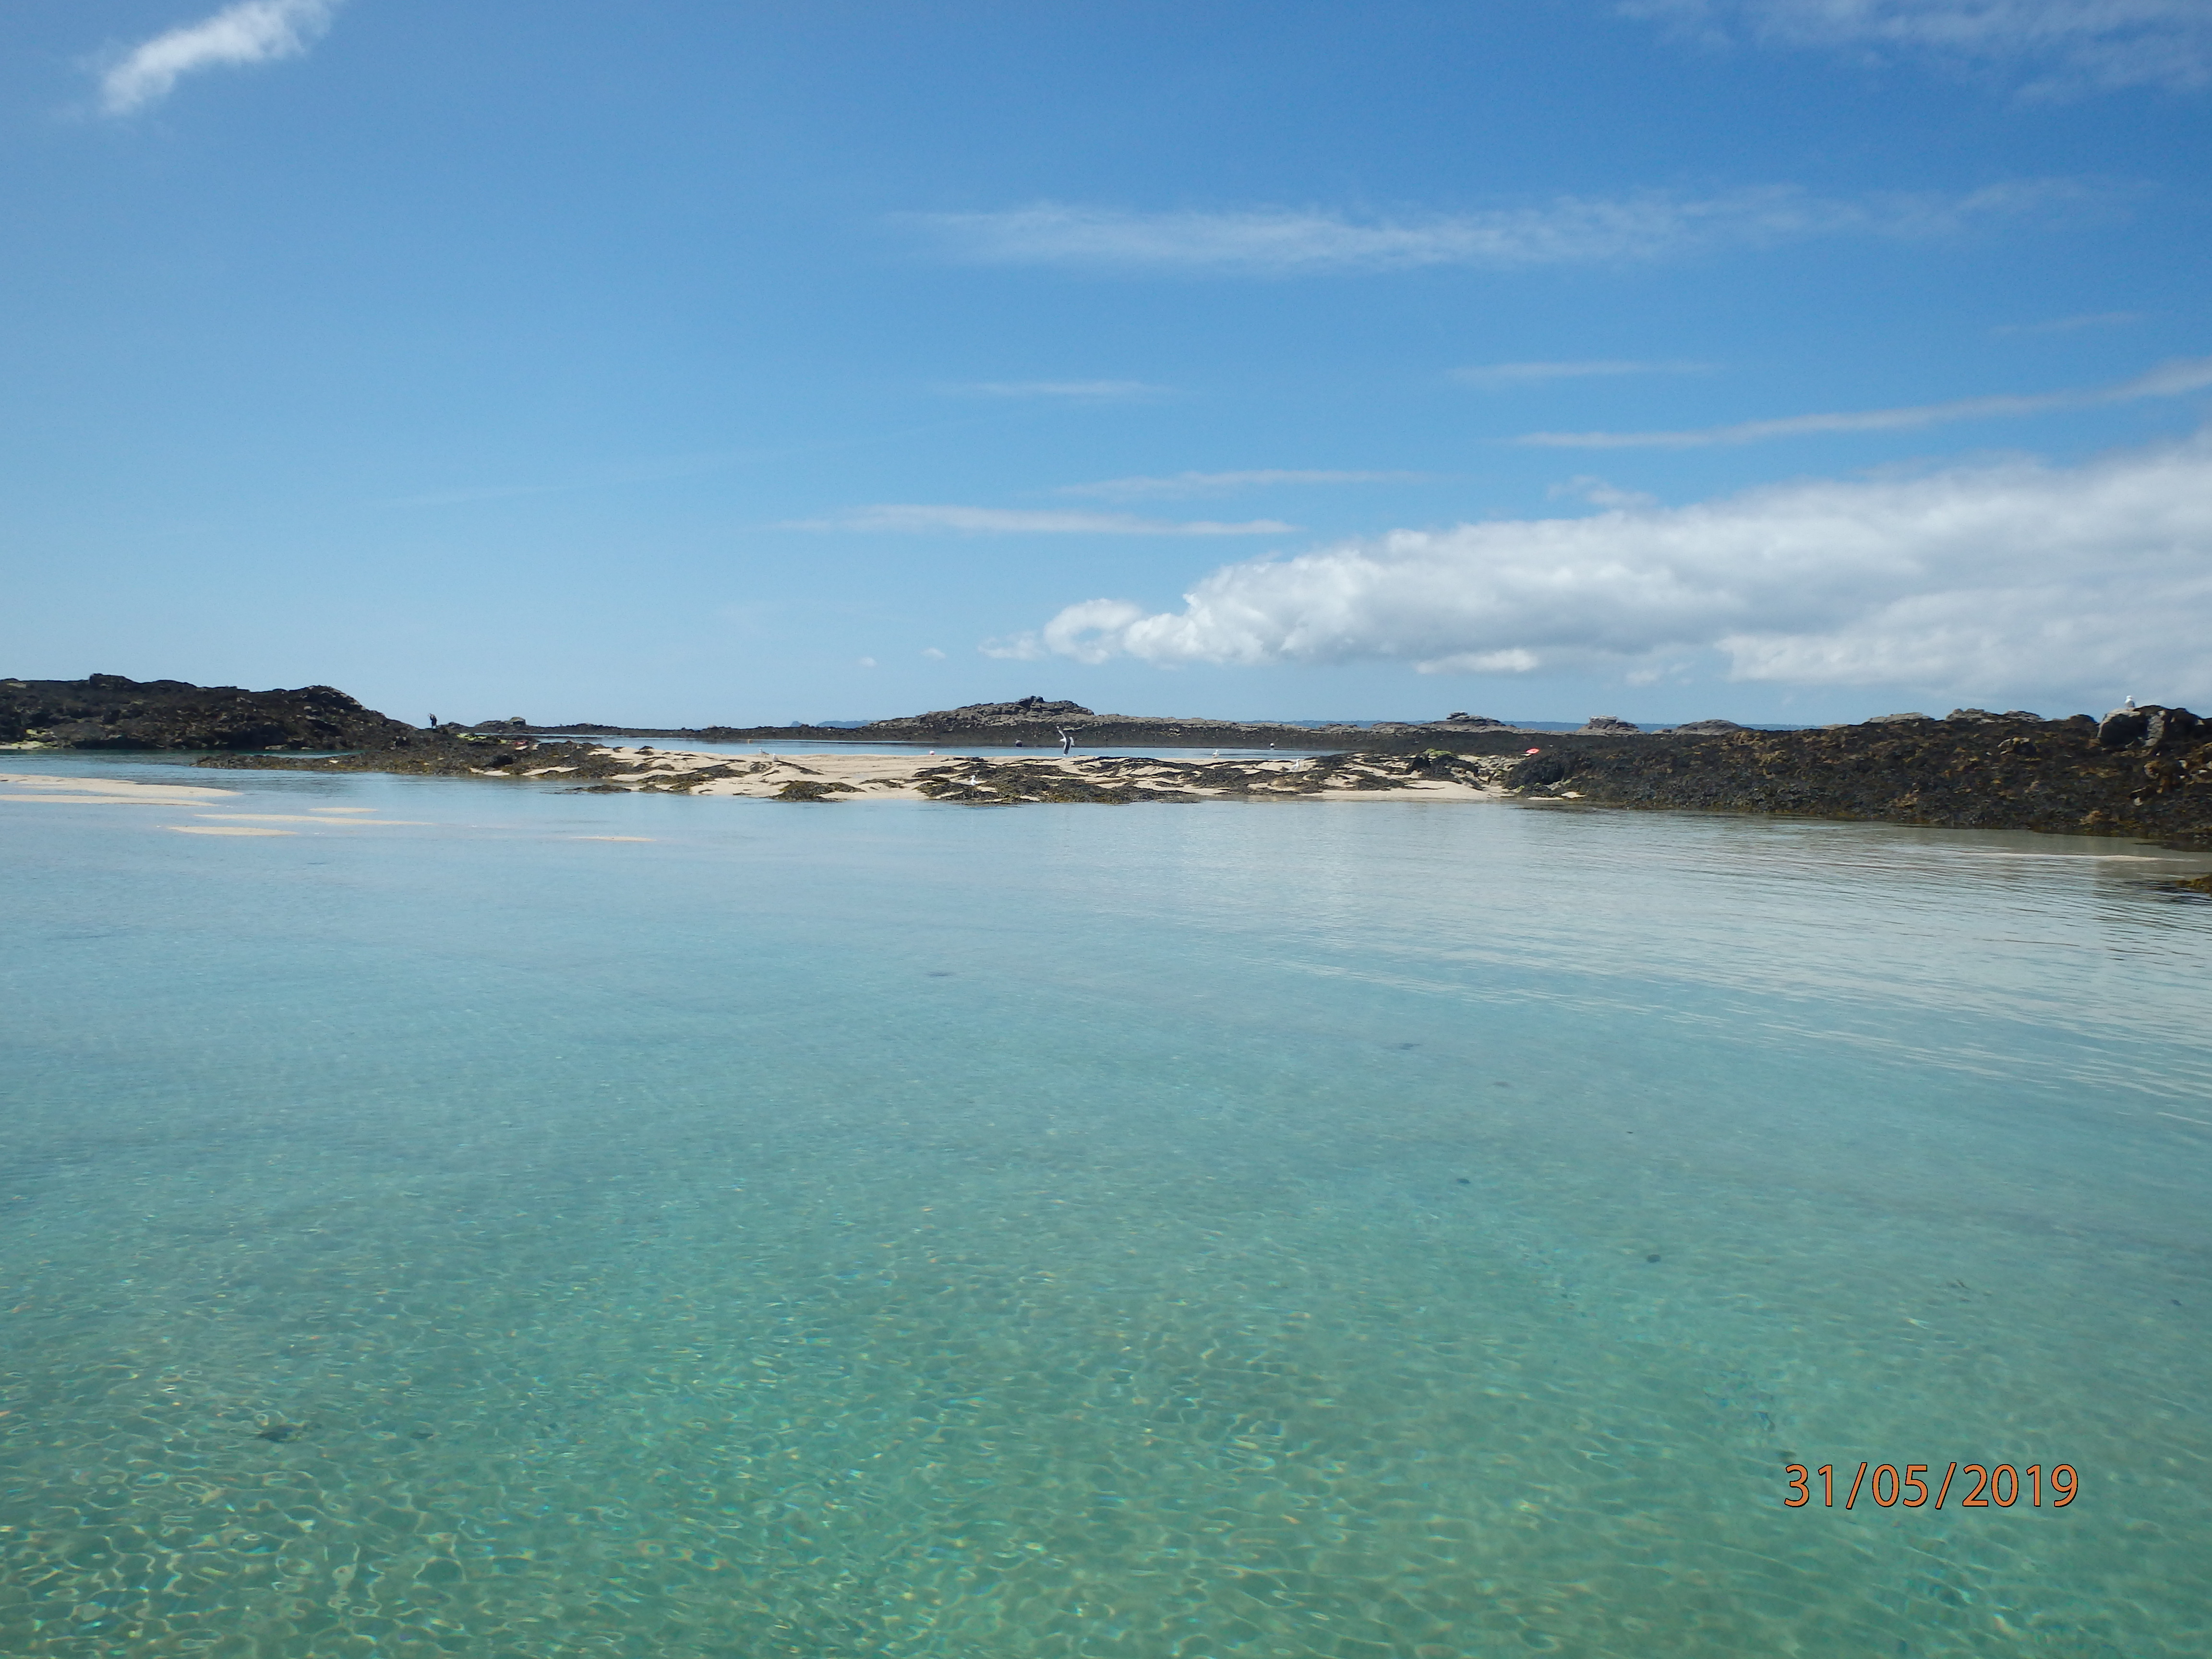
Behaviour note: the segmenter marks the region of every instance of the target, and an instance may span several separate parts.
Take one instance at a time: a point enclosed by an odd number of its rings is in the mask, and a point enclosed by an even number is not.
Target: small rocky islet
[[[1794,731],[1762,731],[1713,720],[1650,732],[1607,716],[1571,732],[1530,730],[1480,715],[1342,727],[1100,714],[1073,702],[1032,697],[837,727],[805,726],[653,729],[500,720],[416,728],[325,686],[258,692],[97,673],[82,681],[0,680],[0,744],[26,749],[202,750],[201,767],[380,772],[548,781],[590,791],[763,794],[789,801],[828,801],[886,790],[961,804],[1174,801],[1238,797],[1477,793],[1576,805],[1769,813],[1938,826],[2137,836],[2182,847],[2212,846],[2212,723],[2180,707],[2131,706],[2100,719],[1967,708]],[[832,775],[811,756],[735,757],[604,743],[611,737],[723,743],[813,741],[837,746],[892,744],[906,753],[894,776]],[[1297,759],[1121,757],[1059,753],[1065,737],[1079,750],[1109,747],[1304,750]],[[1039,749],[1037,757],[915,756],[961,746]]]

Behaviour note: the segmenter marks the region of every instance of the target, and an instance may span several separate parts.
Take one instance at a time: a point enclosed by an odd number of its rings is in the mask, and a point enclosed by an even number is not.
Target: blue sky
[[[12,0],[1,20],[0,671],[342,687],[402,717],[757,720],[861,717],[1040,691],[1111,709],[1224,715],[1821,720],[1966,704],[2064,713],[2138,699],[2212,702],[2212,0],[1553,0],[1462,4],[807,4],[441,0]]]

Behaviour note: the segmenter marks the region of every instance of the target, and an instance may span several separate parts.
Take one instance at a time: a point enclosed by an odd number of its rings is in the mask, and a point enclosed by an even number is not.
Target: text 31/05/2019
[[[2065,1508],[2079,1493],[2079,1477],[2069,1464],[2014,1466],[2002,1463],[1991,1466],[1952,1462],[1946,1469],[1934,1497],[1933,1508],[1942,1510],[1958,1476],[1966,1477],[1957,1506],[1963,1508],[2012,1508],[2025,1496],[2032,1507],[2044,1508],[2047,1485],[2051,1508]],[[1929,1503],[1929,1465],[1872,1465],[1861,1462],[1840,1507],[1851,1510],[1863,1491],[1881,1507],[1918,1508]],[[1789,1494],[1784,1501],[1785,1507],[1802,1508],[1812,1504],[1817,1480],[1823,1507],[1837,1507],[1835,1466],[1786,1466]]]

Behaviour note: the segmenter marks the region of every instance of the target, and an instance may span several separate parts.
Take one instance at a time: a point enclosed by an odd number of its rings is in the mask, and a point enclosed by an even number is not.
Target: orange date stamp
[[[2062,1508],[2072,1503],[2079,1493],[2079,1475],[2069,1464],[2015,1466],[2008,1463],[1988,1464],[1949,1462],[1935,1490],[1932,1507],[1941,1510],[1952,1495],[1954,1482],[1961,1482],[1956,1507],[2011,1509],[2026,1498],[2030,1507],[2042,1507]],[[1863,1494],[1881,1508],[1918,1508],[1930,1504],[1930,1465],[1873,1464],[1859,1462],[1840,1507],[1851,1510]],[[1824,1507],[1836,1508],[1838,1482],[1835,1466],[1791,1464],[1785,1467],[1789,1495],[1783,1499],[1784,1507],[1801,1508],[1813,1504],[1816,1493]]]

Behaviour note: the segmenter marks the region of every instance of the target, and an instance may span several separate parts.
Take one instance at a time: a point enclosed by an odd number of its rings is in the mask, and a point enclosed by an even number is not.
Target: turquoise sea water
[[[0,803],[0,1654],[29,1656],[1167,1656],[2196,1655],[2212,1652],[2212,904],[2159,894],[2152,878],[2207,865],[2125,842],[1450,803],[1352,802],[1012,809],[576,795],[472,781],[195,773],[154,764],[0,756],[0,769],[238,787],[198,807]],[[1842,1504],[1859,1463],[2072,1465],[2081,1495],[2067,1507]],[[1787,1464],[1836,1467],[1835,1506],[1785,1507]],[[207,812],[268,814],[277,837],[188,836]],[[383,823],[286,823],[361,806]]]

